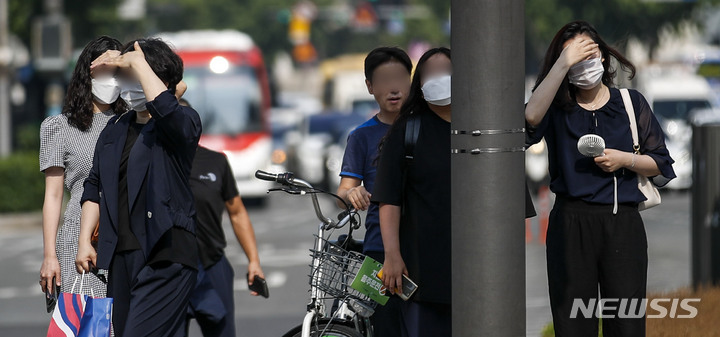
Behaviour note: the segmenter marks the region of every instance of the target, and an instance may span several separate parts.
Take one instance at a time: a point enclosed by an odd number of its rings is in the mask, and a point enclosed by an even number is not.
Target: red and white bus
[[[203,134],[200,140],[201,145],[226,154],[233,170],[239,192],[243,198],[264,198],[271,184],[254,178],[254,172],[258,169],[276,171],[271,161],[272,147],[272,140],[269,126],[270,96],[268,77],[261,52],[248,35],[234,30],[200,30],[157,34],[157,36],[172,46],[184,62],[184,79],[188,87],[184,97],[198,112],[203,122]]]

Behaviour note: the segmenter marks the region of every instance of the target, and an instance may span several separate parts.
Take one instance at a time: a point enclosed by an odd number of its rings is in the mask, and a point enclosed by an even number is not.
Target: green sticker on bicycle
[[[366,256],[351,285],[352,288],[365,295],[382,305],[386,304],[390,296],[385,295],[385,288],[377,275],[383,265],[383,264],[371,258]]]

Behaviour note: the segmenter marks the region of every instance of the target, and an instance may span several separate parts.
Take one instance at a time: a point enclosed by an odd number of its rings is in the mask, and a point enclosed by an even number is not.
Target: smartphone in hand
[[[410,279],[410,278],[403,274],[402,277],[403,277],[402,286],[402,291],[397,293],[396,293],[399,297],[405,301],[409,300],[418,288],[418,285]]]
[[[418,288],[418,285],[407,276],[403,274],[402,277],[402,290],[397,290],[393,293],[395,294],[405,301],[409,300]],[[382,280],[383,275],[383,271],[382,269],[378,272],[377,276]],[[388,292],[389,294],[389,289]]]
[[[50,294],[47,290],[45,291],[46,309],[48,313],[52,312],[52,311],[55,307],[60,291],[60,286],[56,286],[56,278],[54,277],[52,281],[54,292]]]
[[[248,287],[250,291],[253,291],[257,293],[265,298],[269,298],[269,293],[266,280],[256,275],[254,277],[252,285],[250,285],[249,278],[249,273],[247,273],[246,276],[246,280],[248,280]]]

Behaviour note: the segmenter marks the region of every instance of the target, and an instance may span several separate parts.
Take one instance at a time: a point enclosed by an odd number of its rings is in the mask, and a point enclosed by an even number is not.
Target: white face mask
[[[131,110],[139,111],[143,111],[147,110],[145,104],[147,101],[142,87],[139,82],[130,82],[128,83],[123,83],[121,92],[120,96],[127,104]]]
[[[587,90],[596,87],[601,82],[604,71],[604,69],[601,58],[593,58],[593,59],[582,61],[572,66],[568,72],[568,78],[570,83],[581,89]]]
[[[451,75],[448,74],[435,77],[428,79],[423,85],[421,89],[425,99],[428,103],[439,106],[446,106],[451,104]]]
[[[117,99],[120,93],[121,89],[119,84],[117,80],[113,77],[105,77],[103,78],[95,78],[91,79],[92,91],[93,96],[99,103],[106,104],[110,104],[114,103]]]

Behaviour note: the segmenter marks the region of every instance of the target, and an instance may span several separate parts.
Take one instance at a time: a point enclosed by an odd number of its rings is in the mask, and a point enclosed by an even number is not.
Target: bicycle
[[[290,172],[274,174],[258,170],[254,175],[258,179],[280,183],[282,188],[272,188],[267,192],[281,191],[294,195],[310,195],[316,215],[320,222],[315,239],[314,248],[310,250],[312,259],[310,266],[310,301],[307,306],[307,312],[302,323],[286,333],[283,337],[373,337],[373,332],[369,318],[373,313],[377,303],[368,296],[351,287],[352,283],[365,259],[365,255],[361,254],[362,242],[352,239],[352,232],[360,227],[359,214],[346,203],[346,209],[339,214],[336,221],[323,215],[316,194],[326,194],[342,200],[337,194],[316,189],[306,181],[297,178]],[[334,241],[329,240],[335,229],[339,229],[348,225],[348,233],[341,235]],[[333,301],[328,312],[327,301]]]

